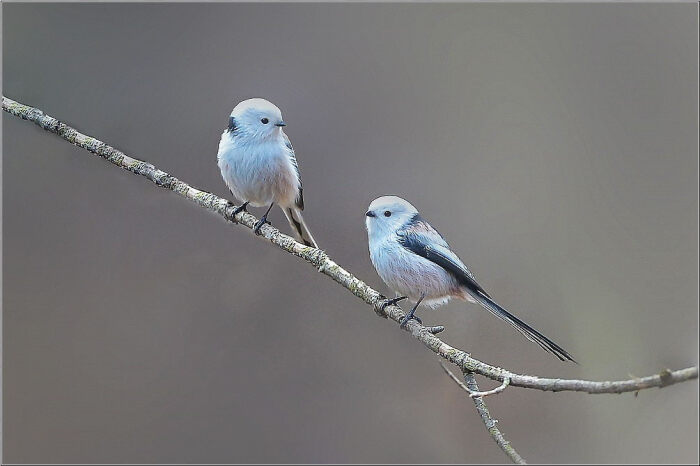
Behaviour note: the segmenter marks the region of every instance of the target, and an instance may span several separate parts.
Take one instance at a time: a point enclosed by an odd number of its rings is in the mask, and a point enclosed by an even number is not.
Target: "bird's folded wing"
[[[527,338],[553,354],[562,361],[567,360],[575,361],[569,353],[550,339],[521,320],[496,303],[475,280],[474,276],[449,247],[442,237],[426,222],[420,224],[416,223],[398,233],[399,243],[412,252],[440,266],[455,277],[483,307],[499,318],[507,322]]]
[[[488,293],[477,283],[473,274],[449,247],[440,234],[426,222],[421,222],[422,224],[411,227],[399,232],[398,236],[400,244],[412,252],[438,265],[453,275],[457,280],[474,293],[482,294],[483,296],[490,297]],[[419,230],[427,230],[424,232]]]
[[[302,211],[304,210],[304,205],[303,190],[300,171],[299,170],[298,164],[293,147],[286,133],[282,133],[284,137],[285,145],[288,150],[288,155],[296,171],[299,182],[299,192],[297,196],[296,203],[297,207]]]

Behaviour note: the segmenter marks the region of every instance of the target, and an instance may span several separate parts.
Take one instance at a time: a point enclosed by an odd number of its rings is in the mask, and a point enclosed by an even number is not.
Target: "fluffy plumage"
[[[316,243],[304,221],[301,212],[304,208],[303,190],[296,157],[289,139],[282,129],[287,124],[283,121],[280,109],[266,99],[254,98],[239,103],[230,114],[228,125],[221,137],[217,158],[219,167],[223,178],[233,195],[238,199],[255,207],[268,206],[273,203],[281,207],[291,226],[297,239],[307,245],[317,247]]]
[[[486,291],[477,283],[474,275],[451,249],[440,233],[421,217],[416,208],[405,200],[395,196],[385,196],[374,200],[366,213],[366,222],[371,260],[382,280],[394,291],[415,301],[424,296],[422,304],[433,307],[446,303],[452,297],[481,305],[497,317],[507,322],[527,338],[562,360],[574,360],[564,349],[496,303]]]

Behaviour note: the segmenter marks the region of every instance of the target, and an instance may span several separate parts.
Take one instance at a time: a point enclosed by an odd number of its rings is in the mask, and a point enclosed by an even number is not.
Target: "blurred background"
[[[457,302],[420,314],[426,323],[446,325],[443,339],[485,361],[514,371],[545,376],[602,380],[642,376],[697,364],[698,309],[697,4],[334,4],[3,4],[3,92],[200,188],[230,198],[216,164],[217,144],[234,104],[252,96],[266,97],[282,109],[304,178],[307,220],[319,244],[341,265],[387,294],[369,261],[363,214],[372,199],[390,193],[407,198],[437,227],[496,300],[570,351],[581,365],[563,364],[478,307]],[[3,114],[4,442],[6,462],[112,463],[321,462],[506,462],[464,393],[443,373],[434,354],[311,267],[183,199],[85,152],[25,121]],[[616,397],[511,389],[487,401],[508,439],[530,462],[697,462],[698,381]],[[270,219],[286,233],[290,228],[277,208]]]

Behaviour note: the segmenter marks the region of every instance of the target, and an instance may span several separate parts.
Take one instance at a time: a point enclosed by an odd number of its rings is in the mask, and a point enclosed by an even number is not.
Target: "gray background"
[[[570,350],[582,365],[562,364],[478,307],[456,303],[422,315],[427,323],[446,324],[445,340],[491,363],[529,374],[604,380],[697,364],[697,167],[697,5],[491,5],[263,5],[241,4],[157,5],[3,5],[3,91],[208,191],[228,195],[215,162],[218,141],[232,107],[245,97],[264,96],[281,107],[299,158],[307,201],[306,217],[320,244],[342,265],[385,292],[368,259],[363,214],[372,198],[393,193],[411,200],[447,238],[491,294],[525,320]],[[5,462],[501,462],[506,460],[487,434],[470,401],[442,372],[433,354],[309,266],[178,197],[84,152],[24,121],[4,115],[4,392]],[[698,383],[616,397],[511,389],[488,400],[494,415],[522,456],[534,462],[697,462]],[[281,212],[275,209],[272,222],[288,231]]]

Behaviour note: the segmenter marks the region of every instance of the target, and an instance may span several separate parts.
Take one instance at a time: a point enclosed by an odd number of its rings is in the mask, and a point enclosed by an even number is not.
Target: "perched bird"
[[[289,139],[282,129],[287,124],[283,121],[280,109],[269,101],[259,98],[253,98],[238,103],[230,114],[228,125],[221,136],[217,158],[222,177],[233,195],[244,203],[233,212],[245,211],[248,204],[256,207],[269,206],[267,210],[254,229],[256,235],[267,220],[267,216],[275,203],[283,210],[298,240],[308,246],[318,247],[301,214],[304,208],[304,200],[301,179],[295,154]]]
[[[560,359],[574,361],[570,354],[551,340],[497,304],[485,290],[477,283],[473,274],[450,248],[444,238],[427,221],[422,218],[415,207],[403,199],[395,196],[384,196],[374,200],[366,213],[366,226],[368,233],[370,258],[377,272],[386,285],[401,296],[387,301],[392,304],[408,297],[416,303],[401,323],[402,328],[412,318],[417,318],[414,314],[419,304],[435,307],[444,304],[452,297],[473,303],[478,303],[497,317],[507,322],[529,339]]]

